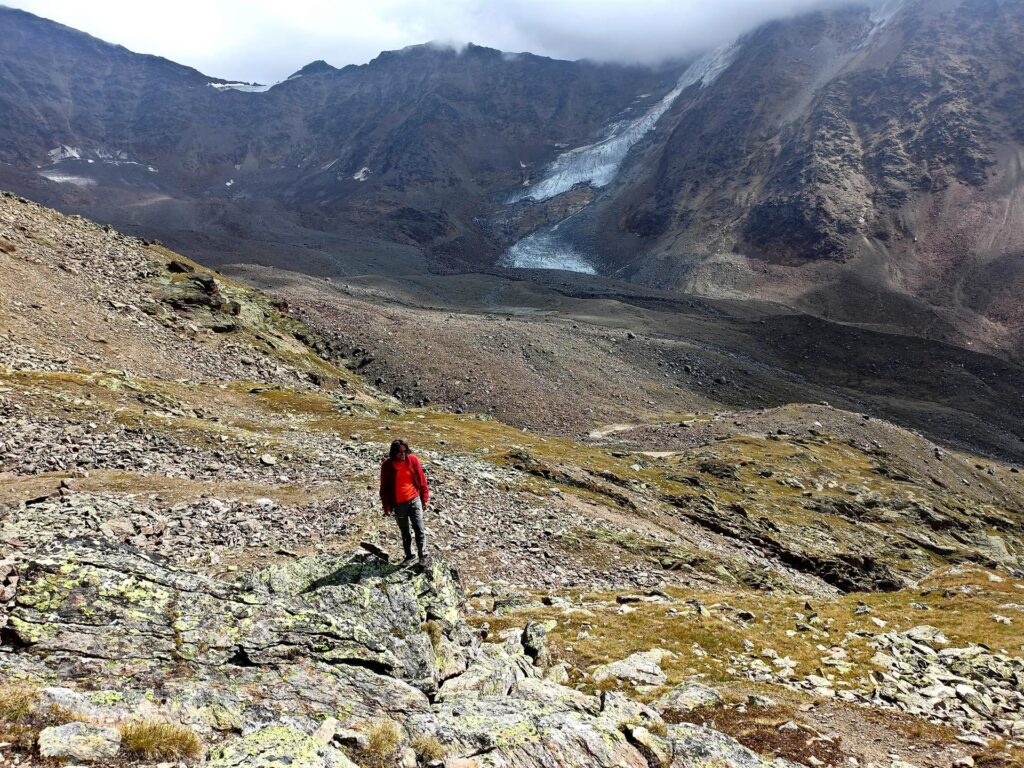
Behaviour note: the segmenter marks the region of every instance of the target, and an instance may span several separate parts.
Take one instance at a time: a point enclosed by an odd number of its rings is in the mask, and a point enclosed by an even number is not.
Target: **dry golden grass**
[[[437,621],[431,620],[424,623],[421,627],[422,631],[426,632],[434,648],[436,649],[440,646],[443,636],[443,630],[440,624]]]
[[[447,749],[434,737],[422,734],[413,739],[411,746],[423,764],[427,764],[444,759],[447,753]]]
[[[390,719],[383,719],[372,722],[366,732],[367,740],[366,746],[358,751],[354,758],[355,762],[364,768],[390,768],[396,761],[396,757],[402,741],[402,732],[398,725]]]
[[[120,727],[123,748],[129,755],[149,761],[157,761],[191,759],[199,759],[203,753],[203,743],[197,734],[188,727],[156,720],[130,721]]]
[[[569,594],[570,599],[587,610],[561,613],[550,607],[526,609],[499,616],[487,615],[470,621],[487,621],[493,634],[534,619],[558,618],[549,643],[554,661],[566,661],[574,669],[572,682],[591,687],[583,672],[594,666],[618,660],[636,652],[661,647],[678,655],[662,665],[672,685],[700,673],[713,682],[745,681],[742,669],[731,662],[733,657],[759,656],[766,647],[797,662],[796,674],[803,676],[817,671],[825,654],[817,646],[830,647],[841,643],[854,667],[848,673],[829,666],[822,667],[835,678],[835,686],[866,686],[873,648],[869,645],[870,638],[850,633],[903,631],[925,623],[943,630],[953,646],[977,643],[1018,656],[1024,651],[1024,641],[1016,624],[1003,625],[990,618],[1006,600],[1005,582],[990,582],[984,569],[945,569],[934,577],[944,588],[926,587],[882,594],[851,594],[829,600],[813,601],[809,611],[802,597],[738,591],[712,593],[670,588],[673,604],[639,602],[622,614],[613,593]],[[728,607],[751,612],[755,618],[748,622],[735,621]],[[701,615],[687,600],[698,600],[710,615]],[[869,614],[855,614],[859,604],[868,605]],[[744,650],[744,640],[754,644],[753,653]],[[886,625],[880,628],[872,619],[880,619]],[[986,584],[1000,589],[988,592]]]
[[[38,698],[38,692],[30,687],[19,684],[1,684],[0,689],[0,742],[11,743],[17,750],[30,751],[34,749],[39,729],[34,723],[29,722]]]
[[[974,755],[975,768],[1024,768],[1024,748],[1018,747],[1008,747],[1003,741],[991,742],[983,752]]]
[[[23,684],[13,683],[15,684],[0,684],[0,720],[15,723],[25,721],[32,712],[39,697],[38,691],[31,687]]]
[[[87,720],[80,713],[55,705],[39,707],[39,692],[31,686],[20,683],[0,683],[0,742],[10,743],[17,751],[34,754],[38,737],[41,730],[48,727],[62,725],[70,722]]]

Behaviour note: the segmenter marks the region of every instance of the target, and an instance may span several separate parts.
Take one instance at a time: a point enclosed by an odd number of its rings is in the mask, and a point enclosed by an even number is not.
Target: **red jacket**
[[[396,472],[392,461],[389,457],[382,463],[380,479],[380,498],[385,509],[392,509],[396,506],[395,497],[395,478]],[[429,502],[429,488],[425,474],[420,461],[416,456],[410,453],[407,457],[413,484],[419,492],[419,496],[424,506]]]

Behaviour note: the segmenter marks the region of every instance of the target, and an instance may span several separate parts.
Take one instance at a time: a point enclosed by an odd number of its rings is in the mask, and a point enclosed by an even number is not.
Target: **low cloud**
[[[349,0],[217,0],[178,0],[174,3],[141,3],[124,0],[5,0],[5,2],[140,52],[158,54],[215,76],[246,81],[277,82],[311,60],[323,59],[336,66],[366,62],[382,51],[433,40],[457,44],[472,42],[508,51],[526,51],[559,58],[648,63],[690,56],[727,41],[770,20],[842,4],[843,0],[636,0],[630,3],[619,0],[450,0],[442,3],[407,0],[376,0],[372,3]]]

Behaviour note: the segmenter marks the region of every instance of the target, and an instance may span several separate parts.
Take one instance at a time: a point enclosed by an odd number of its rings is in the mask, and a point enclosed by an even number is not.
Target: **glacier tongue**
[[[569,190],[577,184],[587,182],[596,187],[606,186],[614,179],[629,150],[647,134],[685,89],[699,82],[703,88],[711,84],[733,61],[738,45],[734,43],[719,48],[696,60],[682,75],[674,88],[640,118],[613,126],[608,136],[600,142],[573,149],[562,154],[553,161],[542,180],[530,188],[513,195],[509,203],[524,199],[543,201]]]
[[[506,266],[527,269],[547,269],[571,271],[595,275],[595,270],[585,257],[569,245],[562,242],[553,230],[543,230],[534,233],[515,243],[508,251],[505,261]]]

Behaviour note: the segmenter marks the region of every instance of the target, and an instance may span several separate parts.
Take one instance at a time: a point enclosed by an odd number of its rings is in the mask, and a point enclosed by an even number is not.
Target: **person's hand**
[[[387,507],[383,507],[382,517],[388,517],[390,514],[392,510]]]

